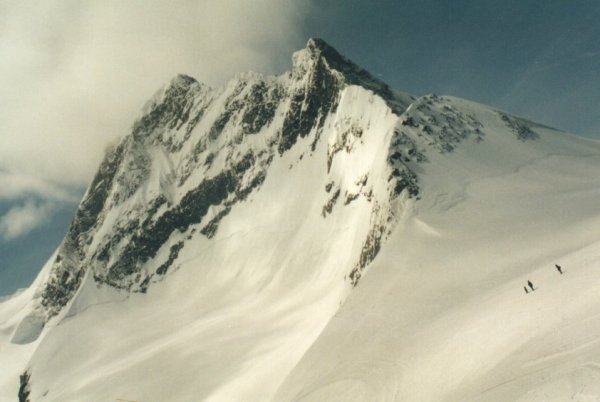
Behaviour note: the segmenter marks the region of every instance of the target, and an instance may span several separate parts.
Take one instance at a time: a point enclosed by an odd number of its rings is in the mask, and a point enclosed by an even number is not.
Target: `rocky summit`
[[[148,101],[126,137],[108,149],[61,244],[29,289],[0,303],[0,361],[11,369],[0,372],[0,399],[28,401],[117,400],[153,401],[416,400],[528,400],[550,388],[581,395],[600,383],[597,371],[578,363],[581,356],[600,356],[600,349],[580,332],[600,335],[600,322],[586,313],[600,305],[591,262],[598,259],[600,211],[595,201],[600,190],[600,145],[470,101],[432,94],[419,97],[396,91],[343,56],[321,39],[312,39],[293,56],[292,70],[276,77],[243,72],[218,89],[211,88],[184,74],[173,78]],[[558,262],[570,268],[560,282],[544,268]],[[525,296],[521,286],[533,277],[539,289]],[[533,347],[534,343],[555,333],[557,327],[564,336]],[[579,289],[576,298],[562,298],[565,289]]]

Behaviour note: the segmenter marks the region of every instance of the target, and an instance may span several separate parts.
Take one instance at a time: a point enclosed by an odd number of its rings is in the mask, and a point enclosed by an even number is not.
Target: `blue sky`
[[[43,223],[35,227],[24,236],[12,239],[3,238],[0,242],[0,296],[13,293],[17,289],[29,286],[35,275],[52,254],[61,240],[76,209],[77,204],[72,202],[59,203]],[[13,205],[8,205],[0,202],[0,214],[4,215]]]
[[[577,134],[600,138],[600,81],[597,77],[600,67],[600,1],[459,0],[447,1],[434,0],[404,1],[381,0],[377,1],[324,1],[319,2],[320,8],[304,21],[303,32],[323,37],[343,53],[396,88],[419,95],[432,92],[458,96],[492,105]]]
[[[125,135],[145,100],[172,76],[182,71],[212,86],[220,85],[237,72],[249,70],[279,74],[289,68],[291,53],[304,46],[309,37],[323,38],[345,55],[397,89],[417,95],[435,93],[453,95],[477,101],[580,135],[600,139],[600,23],[600,1],[517,0],[393,0],[258,0],[251,2],[240,0],[163,2],[150,0],[80,2],[51,0],[42,3],[27,0],[0,2],[0,156],[0,296],[28,285],[63,237],[78,202],[101,159],[105,146]]]

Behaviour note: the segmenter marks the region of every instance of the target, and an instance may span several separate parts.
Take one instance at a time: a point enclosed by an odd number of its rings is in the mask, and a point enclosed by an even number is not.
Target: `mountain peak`
[[[190,76],[185,74],[180,73],[170,80],[169,86],[189,87],[195,84],[199,84],[199,82],[194,78]]]
[[[320,38],[309,38],[306,45],[306,49],[316,53],[321,53],[319,54],[325,53],[331,55],[335,55],[339,58],[344,58],[337,51],[337,50],[330,45],[324,40]]]
[[[343,81],[348,85],[358,85],[372,91],[382,97],[395,112],[402,112],[414,98],[407,94],[397,93],[396,95],[387,84],[375,77],[365,69],[355,63],[341,54],[324,40],[319,38],[310,38],[307,43],[305,48],[294,53],[293,58],[293,70],[296,74],[303,75],[315,68],[321,60],[326,65],[328,69],[336,71],[343,77]]]
[[[329,68],[336,70],[341,73],[353,71],[356,72],[363,72],[368,74],[365,70],[354,63],[342,55],[334,48],[321,38],[310,38],[304,48],[294,53],[293,60],[295,69],[300,68],[311,62],[315,62],[319,60],[325,60]]]
[[[580,230],[600,226],[600,211],[596,208],[600,171],[600,144],[568,137],[482,105],[446,96],[403,97],[319,39],[312,39],[294,57],[294,70],[275,77],[243,72],[215,91],[186,75],[177,75],[154,96],[127,136],[106,154],[74,217],[64,239],[31,288],[0,305],[0,361],[8,361],[0,372],[0,400],[84,400],[235,400],[286,401],[310,394],[315,400],[352,399],[362,384],[386,394],[365,393],[363,399],[458,400],[484,398],[489,400],[516,399],[512,382],[502,394],[488,391],[498,378],[529,377],[522,363],[530,360],[545,370],[548,355],[560,353],[560,364],[551,375],[572,372],[561,344],[554,341],[539,348],[523,348],[563,327],[570,328],[574,363],[600,353],[600,348],[590,349],[585,314],[597,310],[598,301],[587,296],[567,306],[565,297],[555,297],[571,281],[569,292],[576,294],[595,274],[593,261],[600,253],[599,230]],[[487,316],[510,321],[513,332],[491,344],[476,343],[499,330]],[[384,377],[360,376],[348,386],[328,386],[353,377],[352,368],[365,364]],[[441,358],[453,362],[450,380],[445,366],[425,377],[432,387],[423,387],[422,369],[435,367]],[[541,291],[517,297],[529,277]],[[548,256],[565,266],[565,276],[555,275]],[[600,383],[583,368],[582,386]],[[179,376],[176,382],[159,374],[166,368]],[[567,381],[560,401],[574,395]],[[535,303],[554,306],[540,315]],[[542,389],[535,382],[524,398]],[[590,251],[570,255],[578,244]],[[598,290],[595,283],[584,289],[586,295]],[[414,333],[433,334],[415,342]],[[371,338],[378,347],[360,347]],[[461,364],[455,353],[471,357]],[[552,320],[542,326],[530,319]],[[460,379],[474,377],[466,386]],[[454,337],[457,329],[468,336]]]

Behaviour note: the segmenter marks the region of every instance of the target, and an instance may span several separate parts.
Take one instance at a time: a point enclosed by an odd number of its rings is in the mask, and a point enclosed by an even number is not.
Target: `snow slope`
[[[454,98],[452,102],[475,111],[487,135],[481,143],[466,143],[451,154],[434,156],[423,175],[423,198],[407,213],[363,280],[283,384],[274,400],[415,401],[600,401],[600,317],[597,312],[600,301],[600,204],[600,144],[537,127],[540,138],[528,143],[514,142],[502,135],[483,108]],[[522,288],[530,279],[538,289],[527,295]],[[555,262],[563,267],[564,276],[554,269]]]
[[[299,159],[293,153],[274,162],[271,173],[258,193],[246,203],[233,210],[222,223],[217,236],[210,240],[203,237],[188,239],[177,260],[182,265],[167,280],[149,288],[146,294],[128,294],[113,290],[114,296],[98,299],[98,293],[108,291],[102,286],[99,290],[88,276],[67,315],[37,349],[31,361],[32,394],[37,401],[46,391],[48,400],[108,400],[119,398],[145,401],[182,400],[238,400],[241,394],[249,400],[269,400],[278,385],[319,333],[338,307],[348,287],[344,279],[359,251],[358,228],[368,225],[369,215],[360,214],[360,204],[333,211],[326,221],[321,213],[328,196],[324,189],[327,182],[320,172],[325,164],[326,152],[320,152],[320,157]],[[342,97],[338,113],[344,117],[346,96],[353,103],[369,93],[351,88]],[[377,115],[374,123],[371,130],[380,130],[385,119]],[[374,151],[385,137],[372,135]],[[76,343],[65,350],[64,339],[76,339]],[[288,203],[279,205],[272,200],[283,200]],[[161,373],[160,381],[151,373]],[[298,163],[292,170],[288,168],[291,163]],[[363,155],[370,159],[378,153]],[[364,114],[365,122],[370,120],[369,114]]]
[[[600,209],[596,202],[600,187],[600,144],[574,137],[462,99],[432,95],[418,98],[394,92],[320,40],[313,40],[294,56],[293,70],[277,78],[243,73],[221,88],[211,89],[186,76],[177,77],[150,100],[127,137],[107,154],[62,244],[30,289],[0,304],[0,367],[0,400],[13,400],[29,391],[30,401],[133,401],[398,400],[554,400],[599,398],[596,339],[600,330],[593,311],[600,302],[595,274],[600,256]],[[526,295],[522,289],[529,279],[538,289]],[[556,262],[565,268],[562,277],[553,267]]]

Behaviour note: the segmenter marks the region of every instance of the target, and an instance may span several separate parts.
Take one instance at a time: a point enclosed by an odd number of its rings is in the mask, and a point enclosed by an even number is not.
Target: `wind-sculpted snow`
[[[332,333],[355,334],[352,325],[341,325],[333,318],[338,310],[371,336],[370,319],[381,329],[389,316],[400,317],[395,328],[405,335],[416,321],[402,315],[420,302],[411,295],[437,286],[432,267],[444,266],[443,275],[468,278],[463,268],[447,267],[444,261],[456,259],[479,273],[477,284],[486,283],[485,268],[499,258],[483,250],[474,264],[469,253],[496,243],[493,235],[486,236],[485,216],[494,216],[508,228],[528,222],[527,209],[519,203],[519,195],[538,190],[540,179],[531,168],[554,155],[568,155],[547,170],[574,189],[576,203],[585,204],[591,193],[580,191],[590,183],[556,173],[590,149],[589,145],[565,139],[547,128],[461,99],[432,95],[417,98],[396,92],[316,38],[294,54],[292,70],[276,77],[242,73],[215,90],[181,74],[154,94],[126,137],[108,151],[59,249],[29,290],[0,304],[0,358],[13,362],[7,374],[0,374],[0,399],[22,395],[33,400],[283,400],[312,395],[325,401],[344,394],[335,384],[354,384],[352,375],[336,366],[336,361],[352,361],[355,354],[376,371],[358,374],[378,392],[363,394],[366,400],[398,395],[397,384],[415,385],[418,379],[396,371],[404,357],[394,352],[392,336],[382,329],[379,338],[390,353],[365,339],[351,335],[347,344],[329,340]],[[423,263],[428,271],[425,285],[416,280]],[[331,343],[347,349],[333,358],[329,353]],[[507,205],[518,205],[522,213],[513,220]],[[484,212],[478,212],[478,197],[490,204]],[[573,218],[579,223],[586,208],[579,208]],[[319,362],[311,345],[328,359]],[[373,318],[369,305],[383,313]],[[409,260],[412,276],[404,280]],[[404,350],[412,345],[403,334]],[[423,306],[436,297],[426,294]],[[371,293],[355,301],[367,288]]]

